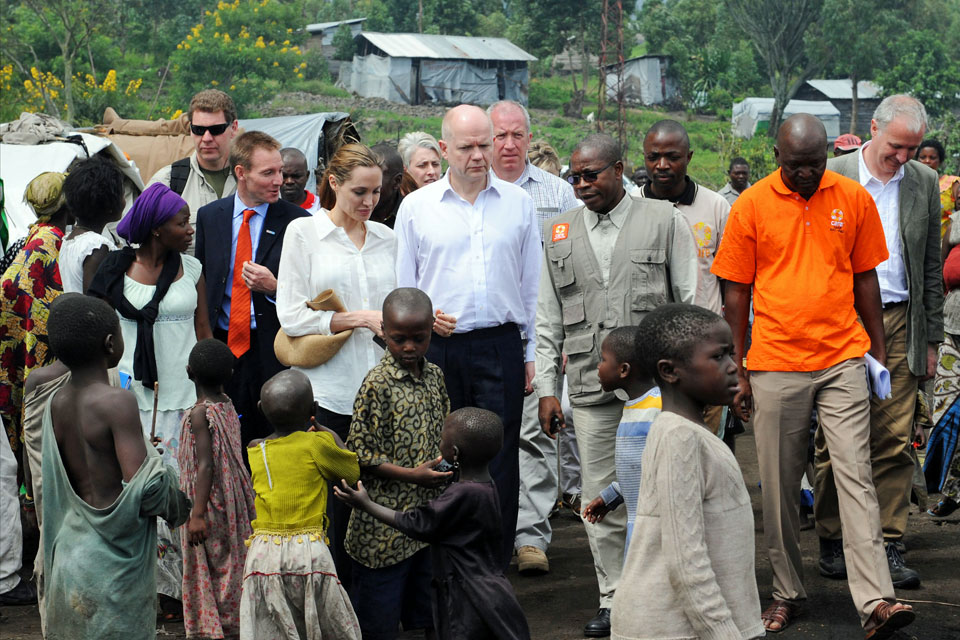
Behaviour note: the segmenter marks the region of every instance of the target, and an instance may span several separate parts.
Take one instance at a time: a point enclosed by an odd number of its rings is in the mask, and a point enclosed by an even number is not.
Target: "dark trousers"
[[[524,354],[519,330],[515,324],[509,324],[443,337],[433,334],[426,358],[443,370],[452,410],[469,406],[490,410],[500,417],[504,426],[503,447],[490,464],[490,472],[497,488],[502,514],[503,547],[502,566],[506,570],[512,556],[516,531],[519,497],[519,451],[520,427],[525,385]]]
[[[224,390],[232,401],[239,417],[241,429],[241,442],[244,447],[252,440],[264,437],[272,433],[274,429],[259,410],[258,406],[261,388],[269,377],[270,367],[261,362],[259,340],[269,338],[260,335],[257,330],[251,330],[251,348],[234,362],[233,376]],[[222,342],[227,343],[227,331],[220,329],[214,329],[214,337]],[[271,345],[274,340],[270,336]]]
[[[334,496],[331,485],[328,490],[327,514],[329,525],[327,533],[330,541],[329,548],[333,557],[339,580],[349,592],[352,584],[352,572],[353,562],[346,552],[344,546],[347,527],[352,508]],[[345,443],[348,435],[352,416],[335,413],[320,406],[316,417],[318,423],[334,431]]]

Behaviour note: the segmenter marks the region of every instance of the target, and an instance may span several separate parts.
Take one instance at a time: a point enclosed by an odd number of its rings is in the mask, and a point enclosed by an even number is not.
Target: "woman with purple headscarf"
[[[159,382],[157,403],[156,432],[165,462],[176,468],[182,413],[196,403],[195,386],[186,376],[187,357],[198,340],[212,337],[206,307],[205,285],[200,261],[185,253],[195,232],[189,222],[189,207],[182,198],[163,184],[155,183],[142,192],[117,227],[117,233],[133,246],[110,252],[100,266],[87,293],[103,298],[118,311],[125,346],[119,369],[123,380],[130,376],[129,387],[137,397],[144,432],[149,434],[153,418],[154,382]],[[182,562],[178,534],[170,535],[163,522],[158,520],[158,541],[161,547],[158,569],[158,592],[179,601],[181,597]]]

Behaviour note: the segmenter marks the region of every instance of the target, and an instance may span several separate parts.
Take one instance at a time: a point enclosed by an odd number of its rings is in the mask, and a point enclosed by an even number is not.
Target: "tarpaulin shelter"
[[[732,116],[733,132],[736,137],[750,138],[755,134],[761,134],[767,132],[775,98],[747,97],[741,102],[733,103]],[[840,111],[828,101],[815,101],[791,100],[786,106],[782,115],[783,119],[798,113],[805,113],[813,115],[823,122],[826,129],[828,142],[831,142],[840,135]]]
[[[356,36],[357,52],[350,66],[341,67],[340,85],[364,97],[377,97],[408,104],[437,103],[466,103],[484,105],[506,98],[527,105],[529,88],[528,63],[538,59],[504,38],[471,37],[428,34],[390,34],[365,31]]]
[[[646,105],[654,105],[663,104],[675,98],[677,94],[675,82],[668,75],[670,56],[652,54],[632,58],[624,61],[622,90],[624,99],[627,103]],[[618,62],[604,67],[606,82],[606,95],[609,100],[616,100],[618,96]]]
[[[29,226],[37,220],[33,209],[25,201],[24,196],[28,183],[42,173],[49,171],[65,172],[75,160],[99,155],[113,162],[123,173],[125,196],[128,208],[145,187],[138,169],[126,156],[120,148],[109,139],[83,132],[71,131],[50,140],[31,144],[18,144],[0,143],[0,176],[3,180],[4,192],[4,207],[7,213],[10,242],[26,235]],[[15,123],[4,123],[5,128]]]

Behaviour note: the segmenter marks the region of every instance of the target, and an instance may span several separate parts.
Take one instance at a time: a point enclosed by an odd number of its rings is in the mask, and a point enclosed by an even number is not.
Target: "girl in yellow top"
[[[340,584],[332,558],[326,544],[328,482],[355,484],[360,476],[356,454],[345,450],[343,443],[333,432],[317,424],[313,417],[314,401],[310,382],[302,372],[289,369],[274,376],[262,387],[259,407],[276,431],[264,439],[251,441],[246,451],[252,473],[257,518],[252,523],[253,532],[245,565],[240,610],[240,640],[263,638],[296,640],[305,637],[316,637],[361,640],[359,626],[346,592]]]

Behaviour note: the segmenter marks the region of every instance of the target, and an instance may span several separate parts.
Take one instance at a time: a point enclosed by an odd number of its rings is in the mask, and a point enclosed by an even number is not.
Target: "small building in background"
[[[355,37],[357,48],[352,63],[341,66],[338,85],[363,97],[377,97],[408,104],[440,103],[445,104],[468,103],[484,106],[505,98],[527,105],[529,89],[529,63],[538,59],[504,38],[473,37],[424,34],[392,34],[372,32],[363,32]]]
[[[623,96],[626,103],[638,105],[658,105],[673,101],[677,95],[676,83],[668,75],[670,57],[666,55],[650,54],[624,60],[623,74]],[[617,101],[618,89],[618,63],[605,65],[606,90],[607,100]]]
[[[732,129],[735,136],[745,138],[751,138],[755,135],[765,135],[769,128],[770,120],[775,98],[755,97],[747,97],[743,101],[734,103],[732,109]],[[795,99],[788,102],[782,115],[782,120],[798,113],[807,113],[815,116],[823,123],[826,130],[828,142],[835,140],[842,131],[840,125],[840,111],[828,101],[808,101]]]
[[[306,47],[315,50],[321,50],[324,56],[328,58],[332,58],[334,51],[333,39],[337,31],[341,25],[345,24],[351,29],[351,36],[356,37],[363,29],[363,24],[366,20],[366,17],[340,21],[309,24],[306,27],[306,31],[310,34],[306,43]]]
[[[880,87],[872,82],[868,81],[861,81],[857,82],[858,104],[858,110],[855,127],[851,130],[852,106],[852,82],[848,79],[812,79],[802,85],[795,96],[798,100],[829,101],[840,113],[840,133],[852,132],[862,137],[869,133],[872,114],[882,99]]]

